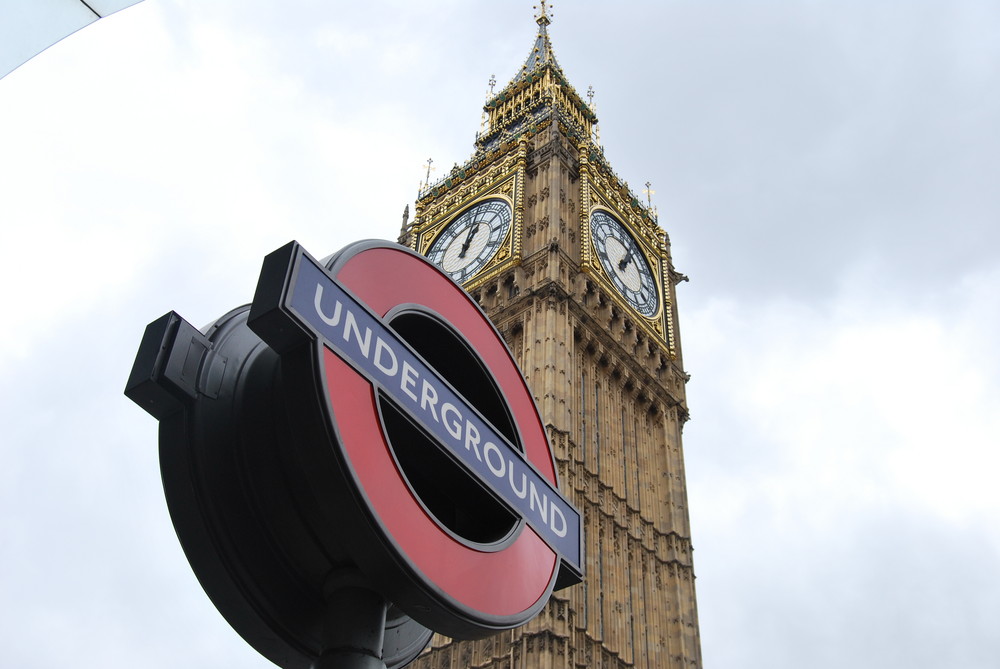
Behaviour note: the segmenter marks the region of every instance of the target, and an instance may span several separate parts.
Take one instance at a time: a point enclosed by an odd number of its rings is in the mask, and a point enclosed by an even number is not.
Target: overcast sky
[[[1000,647],[1000,353],[1000,4],[987,1],[594,2],[562,0],[550,29],[558,61],[578,91],[592,84],[607,157],[636,193],[652,181],[661,223],[672,238],[675,266],[692,280],[680,285],[681,328],[691,412],[685,443],[703,652],[708,669],[996,668]],[[263,256],[293,238],[319,257],[361,237],[395,239],[404,206],[413,201],[428,157],[444,171],[470,157],[490,74],[505,84],[524,62],[536,33],[531,3],[458,0],[248,3],[236,0],[147,0],[68,37],[0,81],[0,502],[0,667],[203,668],[272,666],[238,639],[201,591],[174,536],[158,479],[157,422],[121,394],[145,324],[172,309],[199,326],[250,300]]]

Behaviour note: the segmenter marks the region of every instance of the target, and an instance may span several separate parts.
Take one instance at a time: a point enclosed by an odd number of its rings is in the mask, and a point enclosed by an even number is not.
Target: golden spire
[[[551,23],[551,19],[548,10],[552,8],[547,5],[547,0],[540,0],[540,5],[536,5],[532,8],[540,10],[538,14],[535,18],[542,30],[545,30],[545,27]]]
[[[514,78],[514,82],[547,65],[551,65],[561,70],[555,58],[546,28],[551,22],[551,5],[545,0],[541,0],[539,5],[533,7],[539,11],[535,18],[539,28],[534,46],[523,66],[520,73]]]
[[[596,116],[568,82],[555,56],[547,29],[552,21],[552,5],[550,0],[539,0],[539,4],[535,5],[535,18],[538,28],[532,48],[520,70],[500,92],[488,99],[484,109],[489,116],[489,128],[484,130],[484,136],[494,137],[495,133],[531,113],[535,113],[542,102],[552,106],[564,106],[579,126],[581,140],[585,141],[592,136],[592,123],[596,121]]]

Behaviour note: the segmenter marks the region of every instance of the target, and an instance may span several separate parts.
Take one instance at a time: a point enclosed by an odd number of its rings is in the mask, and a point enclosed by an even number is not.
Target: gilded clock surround
[[[540,617],[517,630],[469,643],[435,636],[431,650],[414,662],[413,669],[580,669],[700,669],[701,659],[681,432],[688,415],[681,345],[677,328],[676,285],[686,278],[674,270],[669,239],[652,211],[612,169],[597,138],[597,116],[567,80],[555,58],[547,32],[550,18],[542,1],[536,40],[520,72],[485,104],[486,126],[476,139],[474,156],[419,192],[413,221],[404,220],[399,242],[425,253],[446,227],[473,204],[500,195],[512,204],[512,226],[503,250],[464,284],[503,335],[531,387],[553,446],[562,489],[583,513],[587,561],[585,583],[555,593]],[[590,217],[597,210],[612,214],[634,240],[658,283],[659,311],[647,318],[634,309],[605,273],[591,240]]]
[[[602,223],[596,223],[598,227],[607,231],[611,228],[618,228],[626,239],[624,243],[618,240],[625,251],[630,246],[634,246],[640,257],[635,260],[636,277],[641,289],[643,276],[647,277],[652,289],[650,299],[655,301],[652,310],[644,309],[642,304],[637,306],[626,294],[625,298],[630,309],[636,311],[639,316],[654,322],[663,315],[663,302],[660,288],[655,277],[662,275],[662,269],[658,258],[652,258],[642,241],[638,240],[614,213],[605,208],[596,207],[591,211],[590,225],[593,249],[600,256],[599,239],[594,239],[596,220],[602,220]],[[614,268],[610,271],[604,262],[599,262],[594,264],[599,271],[595,272],[603,281],[610,282],[612,288],[621,293],[624,289],[642,293],[637,289],[631,289],[620,277],[612,276]],[[609,236],[608,238],[617,240],[616,236]],[[622,281],[622,285],[618,285],[617,278]],[[605,250],[608,243],[605,239]]]
[[[681,278],[670,270],[669,243],[653,214],[610,168],[601,148],[590,139],[578,145],[580,200],[577,236],[581,247],[580,268],[599,281],[610,298],[635,315],[635,325],[655,340],[674,358],[677,354],[673,323],[673,286]],[[510,240],[484,268],[463,286],[471,292],[523,261],[524,213],[524,184],[526,179],[528,144],[539,135],[553,131],[575,139],[583,136],[583,128],[566,124],[570,119],[585,122],[588,129],[593,115],[580,112],[569,118],[546,118],[525,124],[526,113],[512,117],[507,106],[497,107],[496,117],[510,119],[518,132],[492,132],[477,139],[478,151],[466,165],[454,167],[447,177],[423,190],[417,202],[414,221],[401,232],[400,240],[424,254],[450,222],[475,203],[494,197],[502,197],[510,202],[513,212]],[[606,210],[620,221],[640,246],[650,266],[662,279],[659,286],[661,310],[654,318],[647,318],[634,311],[618,293],[595,259],[589,228],[590,215],[596,209]],[[518,86],[519,90],[533,103],[537,89]],[[552,98],[543,98],[540,104],[552,102]],[[563,94],[564,99],[580,99]],[[524,110],[530,103],[515,108]]]
[[[608,292],[617,293],[594,255],[593,242],[590,238],[590,217],[594,210],[605,210],[620,221],[638,244],[651,268],[661,280],[659,285],[661,310],[654,318],[646,318],[636,313],[636,325],[649,335],[660,340],[673,358],[677,356],[677,344],[675,340],[673,304],[673,287],[682,277],[673,273],[667,236],[650,210],[642,205],[626,184],[612,171],[600,149],[591,144],[580,146],[580,172],[581,192],[584,205],[581,209],[579,224],[584,238],[581,256],[581,268],[599,280]]]
[[[489,174],[480,175],[479,179],[473,178],[470,187],[460,189],[457,193],[449,194],[429,208],[421,207],[418,202],[417,212],[418,220],[428,208],[432,213],[427,224],[415,229],[415,249],[425,256],[433,244],[449,225],[466,211],[481,202],[493,199],[503,199],[512,209],[512,219],[508,235],[494,256],[464,287],[469,290],[481,285],[509,267],[518,264],[521,258],[521,233],[524,209],[516,206],[518,193],[519,173],[516,168],[500,175],[497,182],[489,182]]]

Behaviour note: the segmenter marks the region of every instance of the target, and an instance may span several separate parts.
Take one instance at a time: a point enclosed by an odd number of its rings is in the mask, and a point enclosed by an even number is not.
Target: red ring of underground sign
[[[325,391],[340,439],[342,451],[371,510],[383,529],[421,580],[434,586],[453,606],[490,627],[507,628],[522,624],[535,615],[547,600],[556,579],[558,555],[526,524],[515,540],[503,549],[490,552],[480,551],[455,539],[430,517],[416,498],[398,468],[379,417],[377,396],[372,384],[327,348],[321,347]],[[419,304],[439,314],[469,341],[495,380],[510,409],[522,437],[525,456],[546,479],[556,484],[555,468],[543,426],[532,397],[512,357],[495,329],[468,295],[426,260],[397,247],[375,246],[337,257],[332,272],[338,281],[382,318],[400,304]],[[373,443],[372,434],[381,437]]]

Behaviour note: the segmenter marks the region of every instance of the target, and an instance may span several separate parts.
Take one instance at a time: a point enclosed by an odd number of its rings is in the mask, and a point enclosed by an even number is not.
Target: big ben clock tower
[[[485,104],[489,125],[477,138],[472,159],[420,193],[412,223],[405,221],[400,240],[430,258],[475,297],[504,336],[529,382],[554,447],[562,490],[583,513],[586,557],[584,583],[556,592],[540,616],[523,627],[472,643],[436,637],[431,649],[411,666],[431,669],[700,668],[701,659],[681,433],[687,414],[674,285],[683,277],[673,269],[668,238],[652,213],[612,170],[594,137],[597,117],[567,80],[556,60],[547,32],[550,20],[544,1],[537,17],[538,35],[520,72]]]

